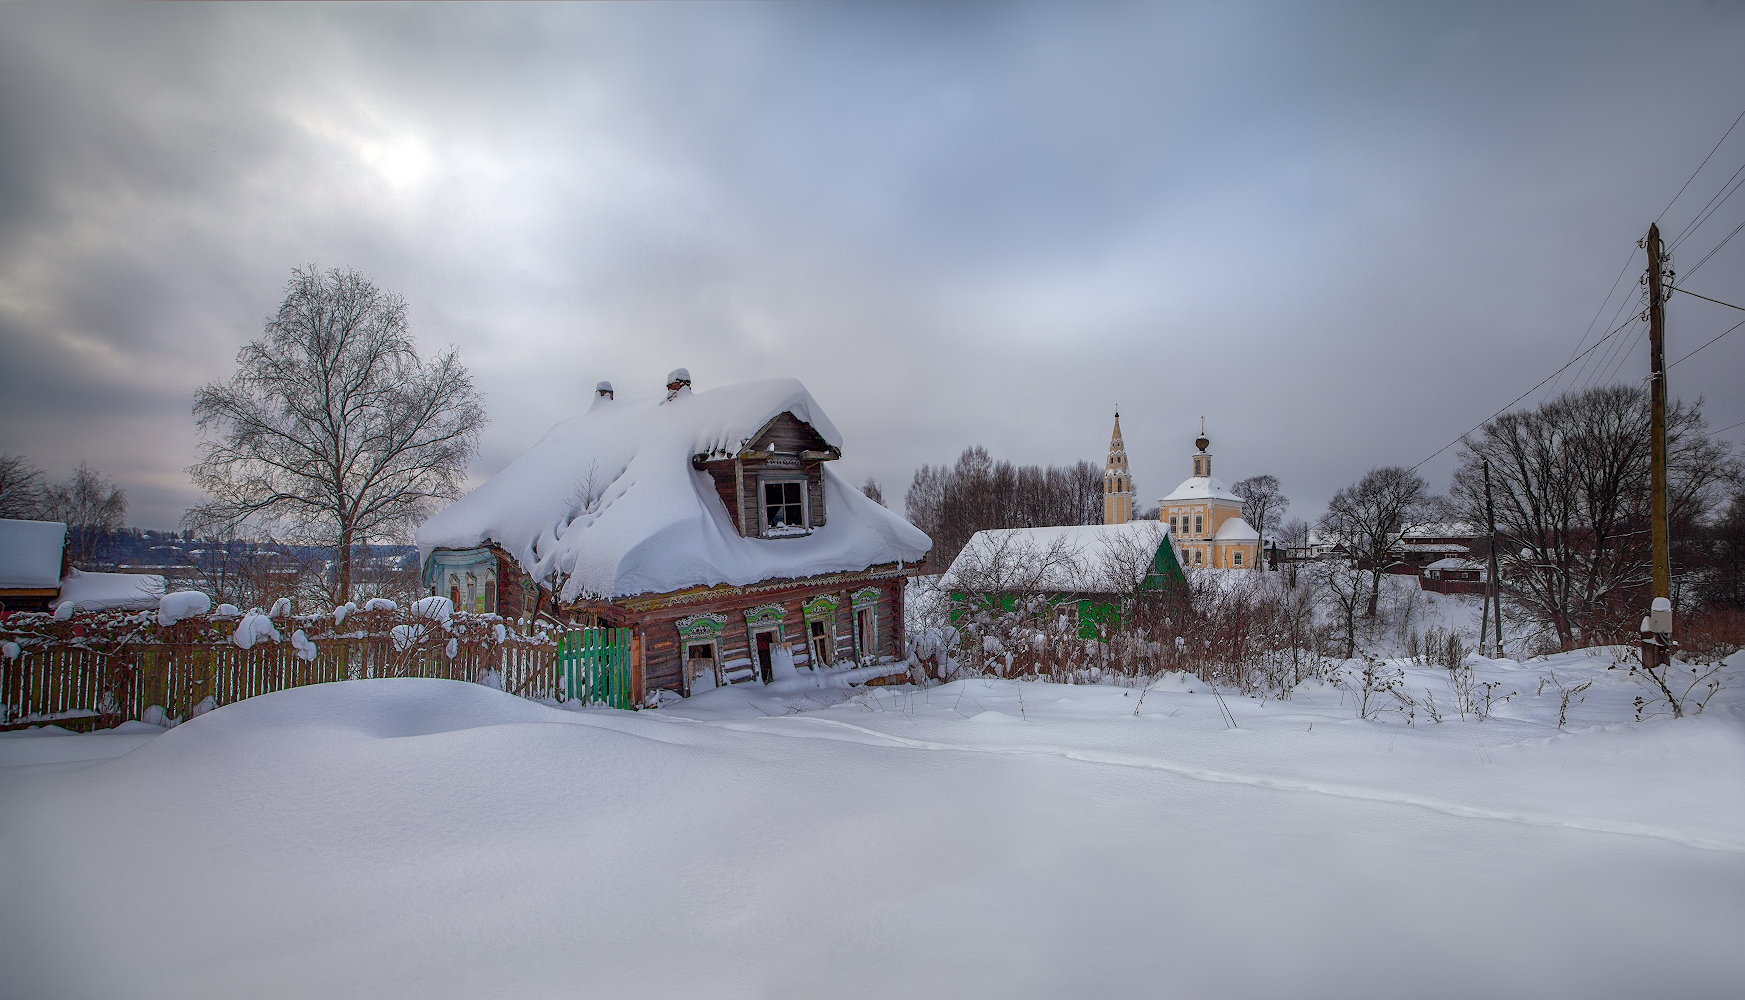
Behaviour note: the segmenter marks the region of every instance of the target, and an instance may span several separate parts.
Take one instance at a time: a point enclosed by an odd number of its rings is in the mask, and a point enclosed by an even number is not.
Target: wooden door
[[[810,640],[812,665],[815,670],[830,665],[833,659],[832,637],[826,634],[824,622],[815,620],[810,623]]]
[[[688,646],[686,653],[686,678],[687,692],[712,688],[722,684],[718,669],[714,643],[699,643]],[[699,679],[703,679],[701,686],[697,683]]]
[[[761,680],[767,684],[773,681],[773,643],[776,634],[772,631],[760,631],[755,635],[756,645],[756,662]]]

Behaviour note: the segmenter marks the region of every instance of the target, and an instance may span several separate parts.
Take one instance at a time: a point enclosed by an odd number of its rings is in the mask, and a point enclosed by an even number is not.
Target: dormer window
[[[808,491],[806,478],[763,479],[761,483],[763,519],[762,534],[766,537],[782,537],[808,534],[810,530],[808,511]]]

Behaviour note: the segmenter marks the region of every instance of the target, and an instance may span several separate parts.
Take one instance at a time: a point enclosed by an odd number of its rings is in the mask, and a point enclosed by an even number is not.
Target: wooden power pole
[[[1670,565],[1667,497],[1666,408],[1668,388],[1665,368],[1664,329],[1663,249],[1657,224],[1652,224],[1646,238],[1651,380],[1651,499],[1652,599],[1670,599]],[[1670,652],[1656,648],[1652,650],[1657,664]],[[1652,652],[1645,646],[1645,658]]]
[[[1501,623],[1500,584],[1498,577],[1497,538],[1488,458],[1483,463],[1488,530],[1490,539],[1486,590],[1485,597],[1487,608],[1494,604],[1495,657],[1503,657],[1503,644]],[[1484,622],[1481,614],[1480,647],[1484,645]]]

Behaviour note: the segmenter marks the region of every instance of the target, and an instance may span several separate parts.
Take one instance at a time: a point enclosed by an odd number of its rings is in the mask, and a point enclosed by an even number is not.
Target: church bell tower
[[[1121,432],[1117,409],[1105,471],[1104,524],[1124,524],[1132,520],[1134,492]]]

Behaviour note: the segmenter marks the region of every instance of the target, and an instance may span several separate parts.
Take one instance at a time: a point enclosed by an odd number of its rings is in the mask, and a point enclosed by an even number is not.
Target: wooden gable
[[[757,537],[761,535],[760,479],[776,476],[805,476],[810,528],[818,528],[827,522],[822,476],[822,463],[840,458],[840,451],[830,445],[810,426],[786,411],[771,420],[744,444],[739,454],[730,459],[704,460],[703,456],[693,457],[693,466],[710,473],[725,508],[742,537]]]

